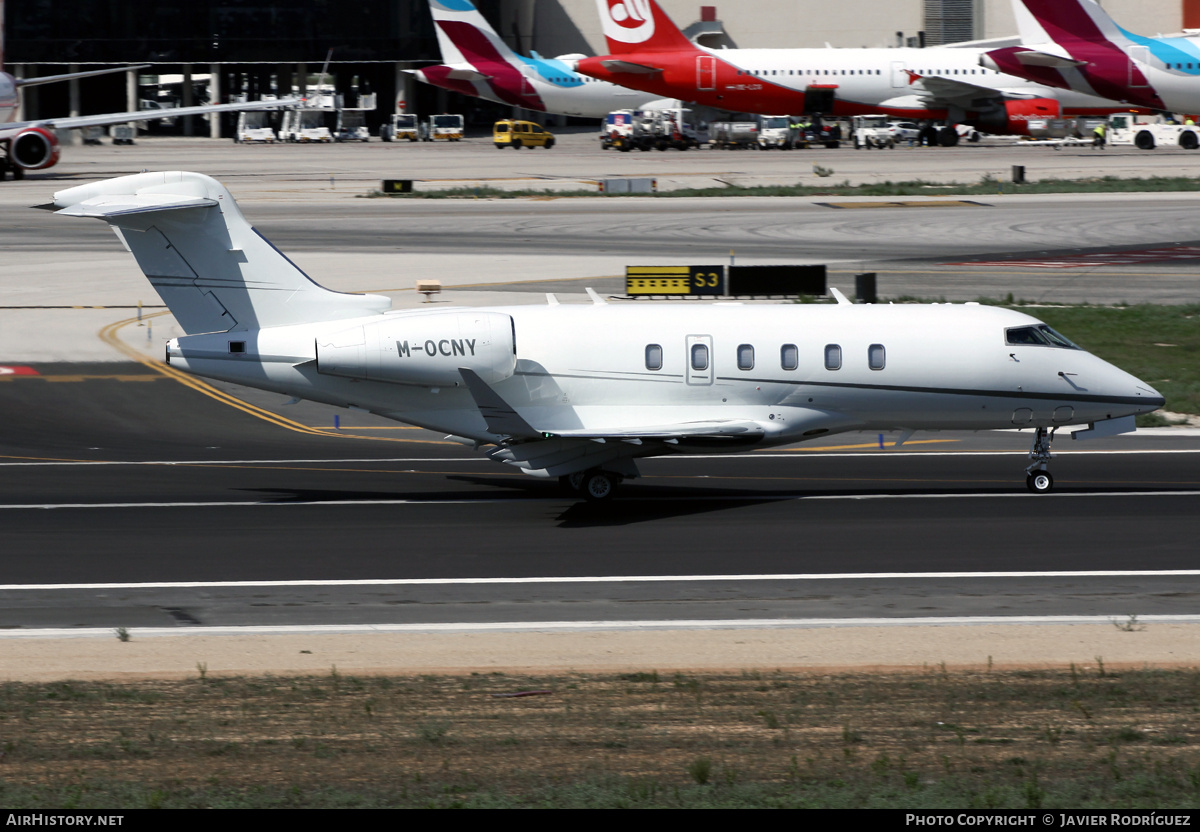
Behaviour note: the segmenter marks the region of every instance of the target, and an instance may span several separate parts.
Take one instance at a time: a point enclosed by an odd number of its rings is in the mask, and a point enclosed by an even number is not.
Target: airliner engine
[[[381,320],[316,338],[317,371],[322,374],[367,380],[438,387],[462,384],[459,368],[469,368],[490,384],[512,377],[516,363],[514,323],[509,315],[491,312],[448,312],[387,315]]]
[[[61,151],[57,138],[54,133],[47,129],[39,127],[30,127],[12,138],[9,151],[10,162],[17,167],[28,170],[39,170],[51,167],[59,161]]]

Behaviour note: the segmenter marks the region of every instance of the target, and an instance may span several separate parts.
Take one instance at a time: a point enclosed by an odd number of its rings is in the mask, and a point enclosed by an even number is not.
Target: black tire
[[[520,150],[523,145],[522,141],[519,139],[514,139],[511,143],[512,147],[516,150]]]
[[[588,502],[597,503],[604,503],[610,501],[615,493],[619,480],[617,475],[603,471],[592,471],[585,474],[581,488],[583,495]]]
[[[959,141],[959,137],[956,128],[947,126],[942,128],[937,131],[937,142],[939,146],[946,147],[953,147],[957,145]]]
[[[505,149],[506,145],[502,143],[495,143],[495,147],[499,150],[501,150]]]
[[[572,495],[579,496],[582,492],[583,480],[585,475],[583,471],[570,474],[558,477],[560,486],[564,491]]]
[[[545,143],[544,146],[545,149],[549,149],[553,147],[556,141],[552,138],[548,138]]]
[[[1137,134],[1135,138],[1135,145],[1138,149],[1145,150],[1151,150],[1155,148],[1155,140],[1151,133],[1147,131],[1142,131]]]
[[[1047,471],[1036,471],[1028,475],[1026,483],[1029,490],[1034,493],[1041,494],[1049,493],[1053,488],[1054,481],[1052,475]]]
[[[1179,141],[1180,146],[1186,150],[1195,150],[1200,144],[1200,139],[1199,141],[1195,132],[1190,131],[1186,131],[1181,134]]]

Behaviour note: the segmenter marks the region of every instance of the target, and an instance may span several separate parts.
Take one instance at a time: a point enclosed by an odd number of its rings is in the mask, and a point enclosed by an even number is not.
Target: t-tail
[[[218,182],[203,174],[174,171],[136,174],[56,192],[52,206],[61,214],[102,219],[111,226],[187,334],[255,330],[277,326],[361,317],[384,312],[392,305],[389,297],[335,292],[318,285],[246,221],[229,192]]]
[[[596,0],[604,33],[610,54],[658,52],[700,51],[679,29],[654,0]]]

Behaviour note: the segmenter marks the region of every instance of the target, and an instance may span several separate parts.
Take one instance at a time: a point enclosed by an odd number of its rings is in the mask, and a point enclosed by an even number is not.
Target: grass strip
[[[903,672],[566,673],[555,675],[384,676],[222,677],[202,672],[198,678],[172,681],[19,683],[0,684],[0,724],[4,725],[0,801],[11,809],[82,809],[198,807],[881,807],[939,809],[1164,809],[1200,807],[1200,669],[1112,669],[1099,657],[1068,669],[1012,670],[927,668]],[[533,696],[496,696],[532,690],[549,692]],[[1123,628],[1135,640],[1140,626]]]

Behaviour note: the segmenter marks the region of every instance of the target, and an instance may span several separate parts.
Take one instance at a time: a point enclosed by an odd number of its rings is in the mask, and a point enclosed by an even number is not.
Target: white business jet
[[[847,431],[901,431],[901,442],[915,430],[1031,428],[1035,434],[1026,484],[1036,492],[1050,491],[1054,482],[1047,468],[1054,431],[1063,426],[1089,424],[1075,439],[1133,431],[1134,416],[1161,408],[1165,399],[1149,385],[1083,350],[1043,323],[1020,312],[972,304],[854,305],[839,294],[838,305],[606,304],[593,292],[593,304],[388,311],[388,297],[333,292],[313,282],[246,222],[228,189],[206,175],[156,171],[60,190],[49,207],[67,215],[108,221],[188,335],[167,342],[166,357],[172,367],[199,375],[343,407],[352,407],[448,434],[534,476],[557,477],[592,500],[609,499],[622,479],[638,476],[636,459],[661,455],[734,451],[794,443]]]

